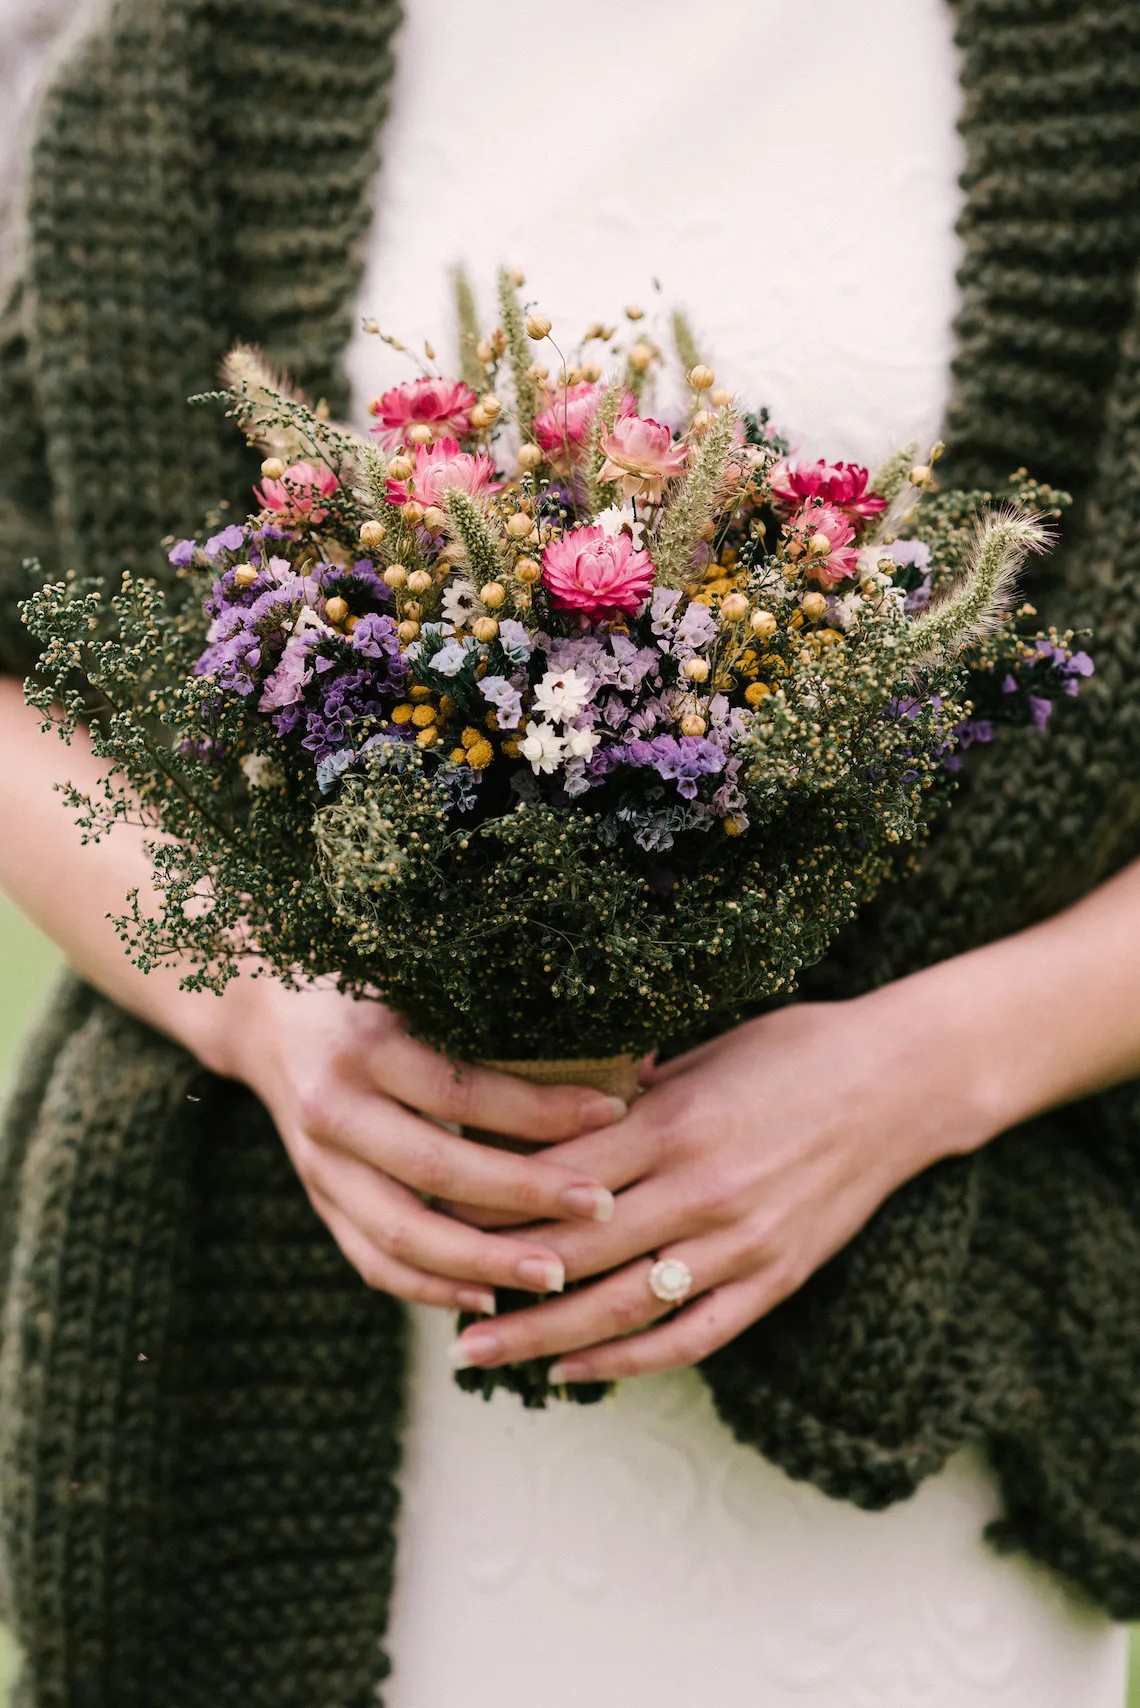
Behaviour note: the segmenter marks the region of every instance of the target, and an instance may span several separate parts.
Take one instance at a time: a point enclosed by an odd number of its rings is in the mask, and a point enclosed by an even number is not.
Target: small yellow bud
[[[259,571],[252,565],[243,565],[234,571],[234,581],[237,586],[247,588],[255,582]]]
[[[532,443],[526,443],[521,446],[518,453],[518,465],[521,472],[531,472],[542,464],[546,456],[539,445]]]
[[[374,317],[365,317],[362,323],[362,329],[364,333],[371,335],[379,335],[380,331],[380,324]]]
[[[507,350],[509,341],[504,329],[500,327],[493,330],[491,336],[491,342],[494,352],[501,355]]]
[[[521,269],[513,268],[508,271],[508,277],[510,281],[517,289],[521,289],[525,284],[525,274]]]
[[[428,704],[420,704],[414,708],[411,720],[414,726],[421,729],[429,726],[437,722],[437,713],[435,708]]]
[[[629,350],[627,360],[630,367],[634,372],[642,373],[646,371],[653,361],[655,352],[652,346],[643,340],[638,340]]]
[[[806,618],[810,621],[816,621],[823,617],[827,608],[826,598],[821,592],[814,591],[803,594],[801,601],[801,607]]]
[[[442,694],[439,699],[438,714],[440,721],[452,718],[456,710],[455,702],[446,694]]]
[[[383,570],[382,578],[386,585],[395,590],[405,586],[408,578],[408,573],[405,567],[399,564],[391,564]]]
[[[500,582],[488,581],[480,591],[480,598],[485,607],[490,610],[498,609],[504,603],[506,596],[506,591]]]
[[[387,534],[387,525],[379,520],[369,520],[362,524],[359,533],[359,537],[362,545],[369,549],[375,549],[382,544]]]
[[[419,730],[416,737],[416,745],[422,748],[426,748],[435,744],[439,738],[440,733],[437,727],[431,725]]]
[[[467,761],[472,769],[480,770],[490,765],[494,757],[494,750],[492,744],[485,739],[481,739],[466,750]]]
[[[438,506],[432,505],[425,509],[422,524],[427,531],[433,535],[437,535],[444,531],[448,524],[448,518],[446,512]]]
[[[432,575],[428,571],[420,569],[414,571],[408,576],[406,585],[409,592],[415,595],[419,595],[430,590],[433,583]]]
[[[686,660],[682,666],[682,675],[692,682],[701,683],[708,679],[710,672],[710,667],[706,659],[699,657],[693,657]]]
[[[640,307],[636,305],[628,305],[624,311],[627,319],[634,322],[641,320],[644,316],[644,310]]]
[[[358,616],[352,615],[345,620],[344,625],[345,631],[350,635],[354,632],[360,620]]]
[[[534,341],[544,340],[550,333],[552,329],[552,321],[545,315],[537,312],[533,312],[527,315],[525,322],[525,327],[528,337]]]
[[[701,391],[710,389],[715,384],[715,375],[712,369],[705,363],[698,363],[688,373],[688,382],[694,390]]]
[[[829,555],[831,549],[831,540],[827,535],[821,532],[813,533],[808,542],[808,549],[810,555],[817,556]]]
[[[427,422],[416,422],[407,428],[406,437],[410,443],[418,445],[427,445],[431,443],[434,436],[432,427]]]
[[[548,366],[537,362],[529,366],[527,372],[530,379],[539,386],[546,386],[550,376],[550,370]]]
[[[932,472],[930,466],[921,464],[913,467],[910,471],[908,478],[911,484],[917,487],[925,486],[930,481]]]
[[[261,463],[261,474],[266,480],[277,481],[282,479],[285,473],[285,464],[278,456],[269,456]]]
[[[479,406],[488,421],[494,421],[502,411],[502,403],[499,397],[492,391],[488,391],[479,400]]]
[[[700,409],[694,412],[691,423],[691,430],[695,437],[703,437],[710,427],[712,420],[712,415],[706,410]]]
[[[398,624],[398,637],[402,643],[407,644],[417,639],[421,628],[417,620],[407,619]]]
[[[325,615],[327,620],[334,625],[342,623],[349,613],[349,606],[342,596],[333,596],[325,601]]]
[[[495,639],[498,633],[499,627],[498,621],[494,618],[489,616],[483,616],[474,620],[472,624],[472,633],[477,640],[483,643],[489,643]]]
[[[403,481],[412,475],[414,468],[413,460],[404,452],[400,452],[389,461],[387,472],[391,479]]]
[[[471,427],[476,431],[482,432],[492,424],[492,418],[487,415],[480,404],[476,404],[471,410],[469,419]]]
[[[753,612],[750,621],[750,626],[752,633],[761,638],[766,638],[775,633],[778,626],[776,617],[770,612],[765,610],[758,610]]]
[[[717,387],[710,392],[709,400],[717,409],[729,406],[733,400],[733,394],[729,389],[722,387]]]
[[[467,756],[466,751],[461,745],[451,750],[449,757],[452,763],[459,764],[465,763]]]
[[[590,383],[596,383],[601,377],[601,366],[596,362],[591,360],[583,364],[581,371],[582,379]]]
[[[516,578],[525,584],[531,584],[537,582],[541,574],[541,566],[535,559],[527,557],[520,557],[514,567],[514,573]],[[483,591],[484,600],[486,593],[486,587]]]
[[[514,539],[522,539],[528,537],[533,527],[533,520],[526,512],[518,511],[508,518],[506,524],[506,530],[509,536]]]
[[[696,737],[703,736],[707,729],[707,720],[698,713],[692,712],[683,716],[680,721],[680,728],[683,736]]]
[[[421,703],[429,701],[432,697],[432,690],[425,685],[416,683],[409,689],[409,698],[416,703]]]
[[[429,340],[424,340],[424,352],[428,361],[434,361],[436,353],[434,347]]]
[[[409,723],[413,717],[413,707],[405,702],[394,707],[391,714],[392,721],[398,725]]]
[[[723,598],[720,605],[720,617],[727,622],[741,622],[749,615],[749,602],[745,595],[738,593],[730,593]]]
[[[416,500],[410,499],[402,506],[402,513],[405,523],[410,527],[415,527],[419,525],[425,513],[425,507]]]
[[[484,338],[477,343],[475,353],[478,360],[484,367],[491,365],[494,353],[491,343],[488,339]]]
[[[745,701],[751,706],[756,707],[771,694],[771,688],[764,682],[757,681],[749,684],[744,693]]]

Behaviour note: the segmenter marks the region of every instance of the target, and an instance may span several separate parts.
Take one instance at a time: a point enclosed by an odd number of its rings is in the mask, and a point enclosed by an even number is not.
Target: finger
[[[368,1286],[412,1302],[491,1315],[495,1315],[496,1301],[493,1289],[465,1286],[450,1279],[429,1274],[400,1263],[375,1247],[332,1201],[315,1192],[310,1195],[315,1209],[325,1223],[342,1253]]]
[[[454,1368],[488,1368],[561,1353],[574,1348],[591,1347],[614,1336],[628,1334],[656,1321],[673,1307],[656,1299],[649,1286],[650,1261],[644,1260],[564,1297],[499,1317],[492,1328],[482,1324],[467,1329],[454,1343],[450,1355]]]
[[[585,1382],[612,1381],[695,1365],[728,1343],[779,1302],[782,1295],[770,1283],[758,1286],[756,1277],[719,1286],[683,1308],[668,1321],[621,1340],[602,1343],[559,1360],[549,1371],[549,1381],[556,1386]]]
[[[501,1236],[472,1229],[426,1207],[414,1194],[356,1158],[340,1155],[333,1167],[317,1168],[315,1187],[382,1253],[406,1267],[474,1284],[519,1288],[540,1293],[560,1292],[566,1275],[561,1260],[538,1240]]]
[[[626,1119],[606,1131],[581,1136],[554,1146],[543,1155],[546,1160],[577,1169],[600,1180],[614,1193],[645,1176],[654,1167],[661,1154],[660,1107],[650,1092],[634,1103]]]
[[[614,1219],[609,1224],[572,1224],[541,1225],[532,1230],[533,1235],[563,1260],[568,1280],[578,1280],[606,1273],[668,1245],[704,1234],[713,1223],[703,1221],[684,1176],[661,1177],[634,1185],[619,1195]]]
[[[517,1077],[481,1066],[456,1062],[401,1032],[379,1042],[370,1050],[366,1066],[373,1083],[413,1107],[440,1120],[538,1142],[555,1142],[610,1125],[628,1112],[624,1100],[581,1085],[533,1085]]]
[[[523,1216],[527,1221],[575,1219],[606,1220],[613,1215],[614,1197],[598,1178],[571,1163],[553,1162],[544,1156],[524,1157],[453,1135],[388,1101],[360,1094],[343,1100],[336,1108],[310,1111],[306,1129],[317,1144],[356,1158],[433,1199],[456,1200]]]

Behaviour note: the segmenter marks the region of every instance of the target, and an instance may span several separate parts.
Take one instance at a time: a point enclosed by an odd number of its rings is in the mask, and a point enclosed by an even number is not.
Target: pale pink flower
[[[828,589],[855,575],[858,563],[858,549],[851,543],[855,538],[855,528],[842,511],[831,505],[810,501],[787,524],[788,531],[797,538],[806,554],[802,560],[806,571]],[[823,540],[827,540],[827,550],[812,550],[813,542],[817,545]]]
[[[778,507],[792,511],[814,497],[842,511],[853,521],[865,521],[881,513],[888,506],[885,498],[866,491],[869,476],[866,468],[850,463],[828,464],[820,459],[815,464],[782,462],[776,467],[771,480],[771,495]]]
[[[417,423],[429,426],[435,439],[464,437],[471,429],[470,414],[478,399],[475,391],[464,382],[427,376],[402,383],[390,389],[370,404],[370,411],[378,423],[372,430],[389,450],[408,442],[408,430]]]
[[[652,587],[654,571],[649,554],[636,549],[626,533],[610,538],[600,526],[585,526],[572,531],[546,545],[542,559],[542,580],[556,608],[580,612],[584,617],[595,619],[639,610]]]
[[[683,474],[688,463],[689,449],[685,444],[674,444],[670,428],[650,418],[629,414],[618,418],[612,430],[602,436],[601,447],[606,459],[599,473],[601,482],[621,480],[623,497],[660,501],[665,483]]]
[[[494,461],[484,453],[473,454],[462,451],[456,438],[443,438],[429,446],[416,446],[410,496],[425,507],[443,506],[446,492],[456,490],[477,496],[487,491],[494,473]],[[403,504],[409,496],[406,483],[389,479],[386,496],[392,504]]]
[[[599,403],[605,391],[604,384],[584,381],[549,393],[547,406],[534,418],[533,427],[537,442],[557,471],[566,474],[587,447]],[[634,412],[637,404],[631,392],[624,392],[619,407],[619,416]]]
[[[329,496],[338,488],[339,482],[334,472],[326,466],[300,460],[286,468],[280,480],[264,480],[262,485],[253,489],[262,508],[277,512],[280,520],[290,525],[308,521],[317,526],[328,514],[327,508],[318,505],[318,498]]]

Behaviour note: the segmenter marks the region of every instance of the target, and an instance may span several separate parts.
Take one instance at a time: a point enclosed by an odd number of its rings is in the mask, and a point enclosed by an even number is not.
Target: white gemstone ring
[[[686,1298],[692,1289],[693,1277],[688,1265],[677,1257],[659,1259],[653,1264],[648,1277],[650,1289],[658,1300],[667,1304],[678,1304]]]

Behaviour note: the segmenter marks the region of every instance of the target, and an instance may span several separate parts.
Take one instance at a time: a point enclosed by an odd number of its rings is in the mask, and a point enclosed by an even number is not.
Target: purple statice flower
[[[1053,710],[1053,702],[1041,696],[1029,695],[1027,701],[1033,725],[1039,733],[1045,733]]]
[[[326,563],[318,566],[313,573],[313,581],[321,597],[325,598],[336,592],[346,593],[359,599],[362,595],[377,605],[388,607],[392,600],[392,591],[383,580],[370,559],[362,558],[347,566]]]
[[[669,650],[679,658],[684,659],[709,647],[718,636],[718,624],[710,608],[702,603],[693,600],[688,606],[676,628]]]
[[[500,675],[488,675],[479,682],[479,689],[482,696],[496,711],[499,728],[504,731],[518,728],[522,711],[521,695],[519,689],[507,678]]]
[[[336,781],[356,759],[356,753],[350,748],[344,748],[319,761],[316,770],[317,783],[321,793],[327,794],[332,790]]]
[[[193,539],[182,539],[168,553],[168,562],[177,567],[185,567],[191,564],[196,543]]]
[[[649,611],[652,633],[663,640],[670,639],[676,627],[677,617],[677,607],[682,596],[680,589],[672,589],[656,586],[650,598]]]
[[[989,744],[994,738],[994,728],[991,720],[983,718],[978,719],[970,718],[963,721],[956,726],[953,735],[958,748],[964,750],[975,744]]]
[[[1085,651],[1079,651],[1071,656],[1061,668],[1061,674],[1064,678],[1063,692],[1070,697],[1076,697],[1080,690],[1080,680],[1092,676],[1095,672],[1094,660]]]
[[[931,561],[930,547],[924,542],[914,539],[896,539],[884,550],[898,567],[914,567],[925,573],[930,567]]]
[[[260,637],[254,629],[249,612],[235,609],[226,613],[212,624],[208,635],[209,643],[194,665],[194,675],[213,677],[221,689],[246,696],[252,693],[257,685],[263,662],[263,649]]]
[[[315,638],[311,634],[291,639],[286,645],[279,661],[266,680],[259,702],[259,711],[276,711],[299,702],[313,675],[312,645]]]
[[[507,657],[512,663],[519,664],[525,663],[530,657],[533,645],[531,636],[523,624],[516,619],[507,618],[499,623],[498,640]]]
[[[1020,691],[1019,685],[1015,678],[1011,673],[1007,672],[1002,680],[1001,687],[1002,694],[1010,695]]]
[[[357,670],[339,675],[321,688],[319,705],[308,707],[305,713],[305,731],[300,744],[312,754],[317,763],[343,748],[353,746],[355,736],[364,732],[370,724],[381,722],[387,712],[381,684],[371,670]]]
[[[720,746],[704,737],[662,734],[647,740],[637,738],[606,750],[611,757],[607,769],[616,764],[652,769],[664,780],[673,783],[681,797],[692,800],[697,796],[700,778],[723,771],[725,756]]]
[[[246,541],[246,531],[244,526],[235,523],[228,526],[209,538],[205,543],[204,549],[207,556],[213,558],[224,552],[235,553],[241,550]]]
[[[367,613],[359,618],[349,639],[349,645],[356,654],[377,661],[384,661],[384,678],[391,687],[400,687],[406,678],[409,667],[400,647],[396,626],[391,617],[381,614]]]

